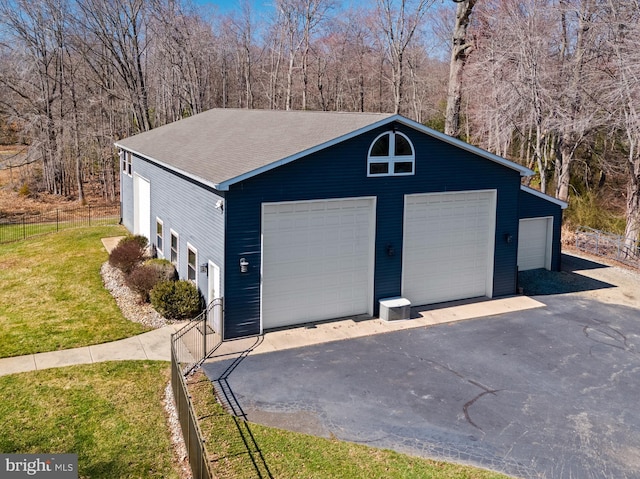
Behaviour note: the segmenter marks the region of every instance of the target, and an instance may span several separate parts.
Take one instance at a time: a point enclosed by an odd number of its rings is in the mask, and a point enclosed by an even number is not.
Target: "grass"
[[[0,224],[0,244],[23,240],[32,237],[61,231],[67,229],[78,228],[78,224],[82,222],[86,225],[90,222],[85,218],[78,218],[74,220],[53,222],[36,222],[21,224]],[[117,225],[119,220],[117,217],[107,218],[92,219],[91,223],[95,226],[102,225],[102,226]]]
[[[148,328],[124,319],[111,294],[103,287],[100,271],[101,264],[109,258],[100,241],[102,237],[125,235],[124,228],[117,226],[106,226],[75,229],[10,244],[0,245],[0,283],[2,290],[0,297],[0,357],[13,356],[85,346],[125,338],[144,332]]]
[[[178,478],[177,470],[174,466],[172,448],[161,401],[169,376],[169,365],[165,362],[141,361],[142,362],[111,362],[23,373],[0,377],[0,453],[78,453],[80,477],[101,478]]]
[[[228,414],[214,398],[210,381],[200,373],[190,380],[189,389],[205,440],[214,476],[220,479],[261,477],[319,479],[329,478],[366,479],[381,477],[388,479],[437,479],[507,479],[505,475],[477,468],[414,457],[387,450],[376,449],[352,443],[312,436],[244,422]]]

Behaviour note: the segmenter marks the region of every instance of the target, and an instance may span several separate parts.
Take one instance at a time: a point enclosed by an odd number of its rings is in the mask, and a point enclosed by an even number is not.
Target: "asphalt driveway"
[[[640,309],[604,302],[579,292],[538,296],[548,307],[432,327],[407,330],[246,357],[239,361],[226,361],[204,364],[205,371],[236,412],[255,422],[386,448],[432,458],[470,463],[523,478],[640,478]],[[610,283],[590,284],[595,289],[610,288]]]

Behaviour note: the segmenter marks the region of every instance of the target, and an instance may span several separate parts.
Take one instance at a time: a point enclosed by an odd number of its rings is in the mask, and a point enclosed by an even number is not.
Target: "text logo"
[[[77,454],[0,454],[0,477],[4,479],[30,478],[61,479],[78,479],[78,458]]]

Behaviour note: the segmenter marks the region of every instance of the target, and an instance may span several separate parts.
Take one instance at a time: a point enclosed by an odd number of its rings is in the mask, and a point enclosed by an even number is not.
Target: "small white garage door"
[[[372,314],[375,219],[375,199],[371,198],[347,199],[263,204],[262,221],[262,328],[265,329],[365,313]]]
[[[553,228],[553,217],[542,217],[544,218],[521,219],[519,223],[518,246],[518,270],[523,271],[541,268],[551,269],[551,251]]]
[[[470,191],[452,193],[407,195],[405,199],[402,295],[407,298],[415,305],[421,305],[482,296],[492,297],[496,199],[496,191]]]

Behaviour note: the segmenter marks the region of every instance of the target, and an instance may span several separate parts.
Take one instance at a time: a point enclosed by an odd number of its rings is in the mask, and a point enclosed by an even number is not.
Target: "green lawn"
[[[99,269],[108,257],[100,240],[104,237],[122,235],[126,233],[124,228],[117,226],[106,226],[75,229],[0,246],[0,357],[5,357],[91,345],[133,336],[149,329],[139,324],[130,322],[123,317],[113,298],[103,285]]]
[[[112,479],[117,478],[178,478],[177,470],[173,462],[173,454],[161,399],[169,377],[170,366],[165,362],[141,361],[110,362],[17,374],[0,377],[0,453],[77,453],[79,460],[79,476],[83,477]]]
[[[327,478],[362,479],[384,478],[390,479],[507,479],[505,475],[472,467],[418,458],[394,452],[336,440],[317,437],[243,422],[226,413],[213,397],[211,383],[204,375],[198,374],[191,379],[189,388],[206,442],[214,476],[220,479],[230,479],[270,477],[281,479],[323,479]]]

